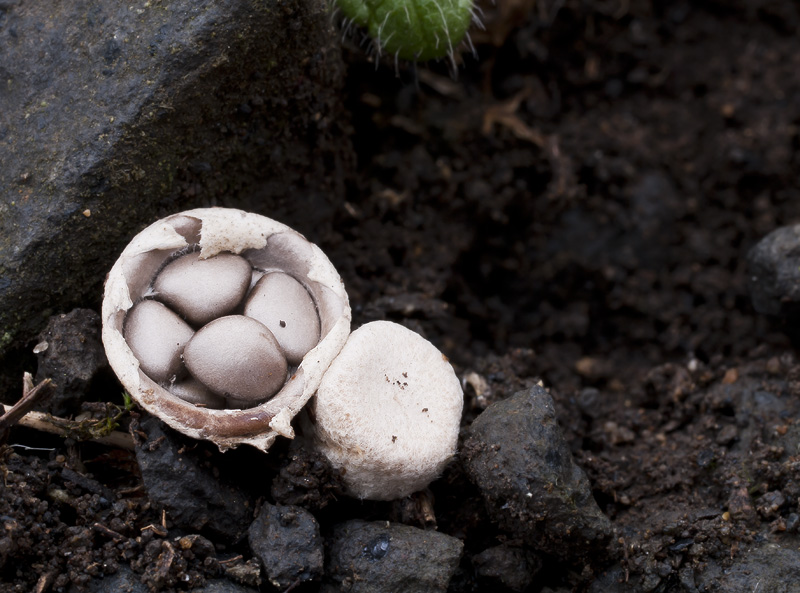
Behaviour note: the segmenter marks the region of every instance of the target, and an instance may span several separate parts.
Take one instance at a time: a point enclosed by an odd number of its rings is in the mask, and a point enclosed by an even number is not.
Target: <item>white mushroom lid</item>
[[[343,476],[351,494],[361,498],[388,500],[403,497],[425,487],[440,474],[456,450],[463,403],[463,393],[459,381],[447,359],[437,348],[419,335],[394,322],[376,321],[362,326],[351,334],[346,344],[324,375],[312,404],[317,445],[335,467],[345,470]]]
[[[347,295],[338,273],[321,250],[289,227],[266,217],[233,209],[209,208],[188,211],[165,218],[149,226],[133,238],[110,271],[106,283],[102,310],[104,343],[110,364],[125,388],[142,407],[189,437],[212,440],[223,450],[247,443],[266,451],[278,434],[292,438],[291,420],[315,392],[324,373],[347,339],[350,328],[350,310]],[[236,254],[247,260],[254,272],[283,272],[291,276],[306,290],[314,305],[319,324],[319,341],[302,359],[276,394],[266,401],[246,409],[213,409],[195,405],[170,392],[162,377],[155,379],[146,374],[123,334],[125,320],[132,306],[154,295],[153,283],[159,272],[177,257],[198,249],[200,261],[222,254]],[[218,310],[227,310],[228,304]]]

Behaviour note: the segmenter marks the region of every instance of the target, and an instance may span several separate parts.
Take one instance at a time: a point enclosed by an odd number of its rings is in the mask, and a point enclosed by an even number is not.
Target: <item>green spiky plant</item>
[[[472,21],[477,19],[474,12],[472,0],[335,0],[336,5],[351,23],[367,29],[379,53],[385,53],[408,61],[426,61],[449,56],[452,62],[456,49],[467,36],[467,31]]]

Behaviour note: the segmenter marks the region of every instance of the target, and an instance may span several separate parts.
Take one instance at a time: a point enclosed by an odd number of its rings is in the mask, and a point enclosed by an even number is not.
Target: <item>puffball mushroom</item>
[[[351,334],[345,346],[326,372],[319,386],[312,408],[317,445],[335,467],[343,470],[343,478],[351,494],[357,497],[378,500],[390,500],[408,495],[425,487],[438,476],[455,453],[463,404],[463,394],[460,383],[447,359],[435,346],[417,334],[396,323],[377,321],[362,326]]]
[[[133,238],[107,275],[103,304],[103,340],[110,365],[136,402],[175,429],[193,438],[212,440],[223,450],[246,443],[266,451],[278,435],[294,437],[291,420],[315,392],[324,372],[346,341],[350,330],[350,310],[347,295],[339,275],[324,254],[295,230],[266,217],[233,209],[213,208],[186,211],[155,222]],[[282,272],[295,280],[312,304],[311,311],[319,327],[316,341],[300,360],[293,363],[290,374],[282,350],[268,338],[231,345],[206,339],[206,317],[195,318],[192,309],[204,305],[195,296],[215,286],[226,296],[214,315],[242,310],[252,276]],[[135,350],[126,338],[131,338],[130,329],[141,324],[126,322],[128,318],[136,320],[136,311],[143,305],[148,308],[162,307],[189,329],[187,339],[175,341],[180,351],[193,335],[197,340],[186,361],[189,373],[175,362],[174,351],[170,351],[168,372],[149,373],[146,348]],[[225,358],[229,363],[230,383],[218,382],[227,370],[210,366]],[[135,337],[144,340],[160,340],[160,323],[153,323],[149,334]],[[180,320],[179,314],[195,320],[197,332]],[[243,365],[245,374],[260,383],[258,390],[241,377]],[[256,320],[249,320],[246,325],[256,324],[266,332],[270,331]],[[227,332],[230,338],[245,332],[236,329]],[[230,408],[231,403],[250,408]],[[179,303],[188,298],[189,308]]]

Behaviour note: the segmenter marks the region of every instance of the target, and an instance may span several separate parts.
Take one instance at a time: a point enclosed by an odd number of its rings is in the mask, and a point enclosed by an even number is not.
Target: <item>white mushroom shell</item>
[[[390,500],[406,496],[425,487],[439,475],[456,451],[463,401],[461,385],[446,357],[432,344],[416,333],[396,323],[377,321],[362,326],[351,334],[345,346],[324,375],[313,404],[313,413],[317,445],[336,468],[344,469],[343,478],[351,494],[357,497],[378,500]]]
[[[294,436],[291,420],[315,392],[325,372],[346,341],[350,331],[351,314],[347,295],[340,277],[323,252],[297,232],[278,222],[263,216],[234,209],[210,208],[191,210],[157,221],[134,237],[110,271],[106,283],[102,311],[104,344],[110,364],[125,388],[142,407],[179,431],[193,438],[210,440],[224,450],[245,443],[266,451],[279,434],[290,438]],[[321,338],[317,346],[307,353],[294,374],[273,398],[259,406],[242,410],[229,409],[223,410],[199,408],[172,394],[141,371],[137,360],[123,337],[123,324],[128,310],[148,293],[154,276],[174,253],[199,242],[201,259],[225,252],[243,255],[256,269],[268,271],[279,270],[290,274],[304,285],[315,302],[320,320]]]

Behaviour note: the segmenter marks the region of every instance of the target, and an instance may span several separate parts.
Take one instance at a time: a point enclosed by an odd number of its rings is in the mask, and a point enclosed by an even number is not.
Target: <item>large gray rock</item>
[[[185,438],[171,430],[155,417],[149,417],[135,428],[136,457],[148,496],[156,508],[165,510],[173,525],[182,529],[196,532],[204,530],[219,540],[231,543],[236,542],[242,538],[252,520],[255,505],[251,495],[235,485],[227,484],[216,476],[213,471],[185,449]]]
[[[800,223],[778,228],[771,232],[750,249],[747,256],[749,292],[755,309],[760,313],[771,315],[783,315],[796,318],[800,315]]]
[[[519,538],[533,548],[574,563],[597,562],[607,555],[612,533],[610,521],[600,510],[592,495],[589,481],[581,468],[576,465],[556,420],[552,398],[540,385],[493,404],[473,422],[462,452],[462,459],[468,475],[481,491],[490,517],[509,535]]]
[[[170,2],[109,3],[98,0],[67,0],[51,3],[13,1],[0,3],[0,194],[0,355],[12,344],[31,339],[53,312],[99,303],[104,276],[128,238],[161,215],[190,207],[208,205],[232,206],[263,212],[313,234],[343,191],[343,180],[352,161],[337,93],[344,71],[326,0],[177,0]]]

